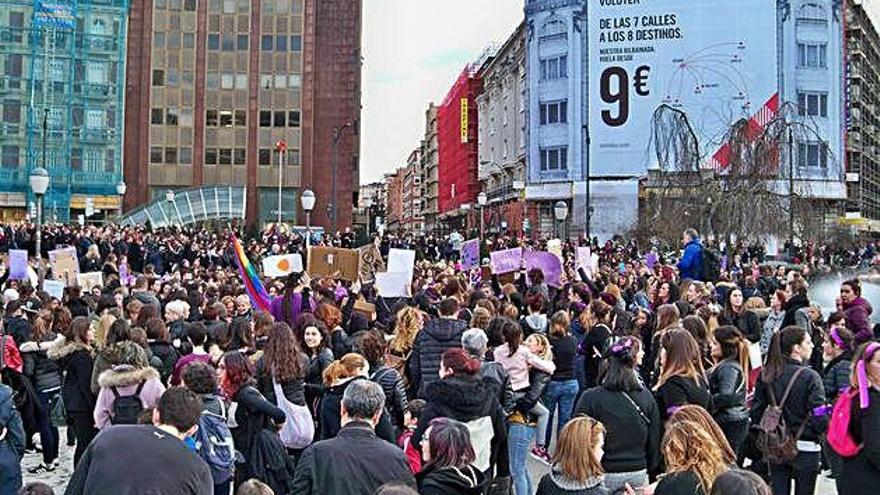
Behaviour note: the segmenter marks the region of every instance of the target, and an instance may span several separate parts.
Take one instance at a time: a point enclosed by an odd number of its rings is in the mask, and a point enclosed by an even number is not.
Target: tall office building
[[[130,193],[125,197],[127,210],[154,200],[161,202],[168,191],[205,187],[230,186],[229,203],[240,197],[249,226],[278,220],[300,224],[298,191],[310,187],[318,199],[311,219],[317,224],[331,228],[333,210],[339,228],[350,226],[359,178],[359,134],[361,67],[361,0],[132,0],[127,63],[125,174]],[[185,205],[195,215],[208,209]],[[187,200],[204,196],[186,194]],[[232,188],[243,193],[234,196]]]

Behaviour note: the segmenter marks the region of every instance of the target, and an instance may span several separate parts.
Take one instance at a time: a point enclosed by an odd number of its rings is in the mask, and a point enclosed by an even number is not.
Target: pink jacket
[[[529,371],[531,367],[550,374],[554,373],[555,369],[555,365],[552,361],[543,359],[534,354],[527,348],[521,344],[513,356],[509,356],[509,348],[507,344],[503,344],[494,350],[494,360],[502,365],[503,368],[508,372],[510,379],[511,387],[514,392],[528,388],[530,384],[529,379]]]
[[[98,381],[100,388],[94,413],[95,424],[98,429],[103,429],[111,424],[110,419],[113,408],[114,396],[111,387],[116,387],[120,396],[134,395],[139,383],[144,383],[140,396],[144,409],[154,408],[157,404],[159,399],[166,389],[162,383],[158,372],[153,367],[137,368],[125,365],[115,367],[100,374]]]

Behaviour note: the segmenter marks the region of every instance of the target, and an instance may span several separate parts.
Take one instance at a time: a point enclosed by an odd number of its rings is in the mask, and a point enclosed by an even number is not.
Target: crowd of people
[[[265,308],[250,296],[229,240],[236,235],[253,263],[270,254],[305,253],[302,236],[277,225],[251,237],[231,228],[153,231],[134,227],[53,225],[44,229],[42,256],[62,245],[76,248],[81,272],[103,272],[103,284],[84,290],[73,283],[56,299],[27,280],[13,280],[5,264],[0,265],[3,313],[0,347],[0,495],[53,493],[37,479],[57,469],[62,446],[74,447],[74,470],[65,494],[254,494],[611,494],[700,495],[813,493],[822,470],[835,480],[839,495],[868,493],[880,480],[880,345],[858,277],[841,283],[837,311],[827,315],[808,299],[811,277],[832,267],[842,251],[821,246],[785,247],[792,263],[771,266],[755,246],[705,246],[695,230],[687,230],[675,255],[657,244],[641,250],[635,242],[572,240],[562,243],[563,273],[560,284],[549,282],[539,268],[500,274],[461,269],[461,236],[409,238],[376,236],[381,254],[394,247],[417,251],[410,297],[385,297],[373,283],[298,273],[264,281],[270,301]],[[0,228],[0,248],[36,251],[35,232],[28,225]],[[547,242],[496,236],[482,241],[482,254],[514,246],[543,250]],[[592,268],[575,264],[577,246],[591,246],[599,261]],[[348,231],[315,242],[355,248],[356,237]],[[873,263],[873,246],[846,253],[848,261]],[[27,451],[39,453],[43,462],[22,474],[21,458]],[[532,480],[529,458],[547,466],[547,474]]]

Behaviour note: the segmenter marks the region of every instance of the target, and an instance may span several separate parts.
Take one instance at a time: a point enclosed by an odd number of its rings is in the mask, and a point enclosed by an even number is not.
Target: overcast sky
[[[523,0],[363,0],[363,96],[360,183],[367,183],[380,179],[383,174],[403,165],[410,152],[417,147],[424,136],[424,115],[429,102],[440,103],[465,65],[477,58],[491,42],[503,43],[523,19]]]

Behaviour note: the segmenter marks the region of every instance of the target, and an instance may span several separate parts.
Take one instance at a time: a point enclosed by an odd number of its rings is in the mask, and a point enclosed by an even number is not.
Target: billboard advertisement
[[[763,126],[779,109],[777,66],[777,17],[775,0],[714,0],[710,2],[689,0],[589,0],[588,16],[589,28],[589,99],[590,177],[640,175],[657,166],[653,135],[655,111],[663,104],[686,113],[699,143],[703,166],[725,167],[724,136],[732,123],[744,117]]]

